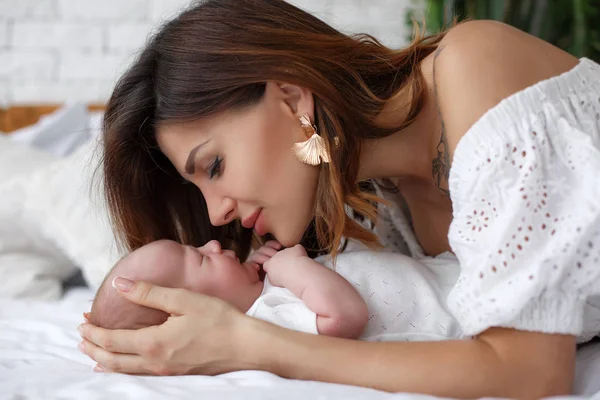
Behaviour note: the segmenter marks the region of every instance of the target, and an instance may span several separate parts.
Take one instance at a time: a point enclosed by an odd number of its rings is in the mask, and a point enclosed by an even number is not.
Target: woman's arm
[[[308,257],[304,248],[300,244],[279,252],[263,264],[269,280],[273,285],[286,288],[303,301],[305,305],[317,315],[317,327],[319,334],[324,335],[354,339],[359,337],[363,331],[368,321],[368,309],[366,303],[352,285],[342,276]]]
[[[361,386],[393,392],[414,392],[446,397],[475,398],[491,396],[531,399],[570,393],[574,375],[575,341],[573,336],[553,335],[492,328],[473,340],[429,342],[362,342],[303,334],[258,321],[248,321],[256,327],[248,330],[256,337],[250,339],[252,343],[261,342],[265,346],[247,346],[246,360],[255,360],[254,369],[265,370],[287,378],[320,381]]]
[[[450,397],[470,398],[488,396],[523,398],[536,398],[570,393],[574,372],[575,340],[573,336],[552,335],[492,328],[472,340],[432,342],[366,342],[300,333],[245,316],[223,301],[180,289],[170,289],[139,282],[128,289],[121,285],[127,280],[116,280],[122,295],[135,303],[169,312],[171,316],[163,325],[135,330],[107,330],[87,324],[82,325],[80,331],[84,338],[82,351],[99,363],[104,371],[166,375],[183,374],[213,374],[246,369],[264,370],[289,378],[355,385],[393,392],[414,392]]]

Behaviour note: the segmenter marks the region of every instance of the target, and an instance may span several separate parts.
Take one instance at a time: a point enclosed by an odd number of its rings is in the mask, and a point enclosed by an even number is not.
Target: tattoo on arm
[[[437,157],[432,162],[432,172],[435,183],[439,190],[443,192],[448,197],[450,197],[449,190],[441,187],[442,182],[448,182],[450,167],[450,159],[448,149],[448,144],[445,130],[445,126],[439,103],[438,90],[436,78],[436,62],[437,58],[444,48],[443,46],[439,46],[434,54],[433,67],[433,75],[434,93],[437,110],[440,122],[441,133],[439,142],[437,146]]]

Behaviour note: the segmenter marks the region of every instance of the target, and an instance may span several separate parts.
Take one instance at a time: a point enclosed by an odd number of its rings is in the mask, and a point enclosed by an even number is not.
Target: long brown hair
[[[160,123],[198,120],[233,108],[252,106],[262,99],[267,79],[300,85],[312,91],[314,98],[315,123],[332,156],[332,162],[320,166],[314,225],[320,245],[335,254],[343,236],[358,239],[369,245],[377,244],[375,235],[347,216],[343,205],[349,205],[356,213],[371,219],[376,219],[376,197],[360,188],[357,179],[359,154],[363,140],[385,137],[407,126],[415,119],[423,104],[424,80],[417,64],[434,50],[444,34],[426,37],[417,34],[412,44],[401,50],[389,49],[368,34],[344,35],[316,17],[282,0],[210,0],[196,4],[163,26],[149,41],[135,62],[119,80],[110,98],[104,118],[104,152],[103,163],[105,191],[116,235],[130,251],[157,239],[169,239],[198,246],[211,239],[218,239],[224,248],[232,248],[243,259],[250,249],[252,233],[237,221],[221,227],[211,226],[205,201],[199,189],[183,179],[157,146],[154,128]],[[381,127],[374,121],[390,98],[401,95],[407,98],[408,115],[395,126]]]

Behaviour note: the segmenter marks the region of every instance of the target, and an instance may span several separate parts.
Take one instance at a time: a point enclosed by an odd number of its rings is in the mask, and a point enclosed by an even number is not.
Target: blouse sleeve
[[[461,274],[448,299],[450,309],[468,335],[475,335],[491,327],[507,327],[520,330],[579,335],[583,327],[584,306],[587,298],[600,292],[600,130],[598,124],[583,128],[574,109],[572,114],[565,115],[548,105],[540,115],[516,123],[507,115],[485,119],[462,139],[456,150],[450,180],[454,216],[449,233],[449,242],[461,265]],[[497,126],[511,126],[501,130]]]
[[[246,313],[248,316],[260,319],[285,328],[307,333],[318,334],[317,321],[317,317],[316,313],[308,308],[303,301],[286,288],[278,287],[272,285],[266,276],[263,291],[260,296]]]

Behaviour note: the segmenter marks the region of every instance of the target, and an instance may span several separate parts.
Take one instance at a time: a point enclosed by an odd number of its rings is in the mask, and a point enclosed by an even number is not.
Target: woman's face
[[[157,128],[157,140],[161,149],[183,177],[197,186],[206,198],[211,223],[217,227],[238,218],[246,228],[253,228],[260,236],[270,232],[285,246],[290,246],[298,243],[314,214],[314,204],[319,168],[300,163],[291,149],[293,143],[306,140],[298,118],[303,114],[308,114],[314,121],[312,93],[295,85],[267,82],[264,98],[256,105],[240,111],[232,111],[198,122],[165,124]]]

